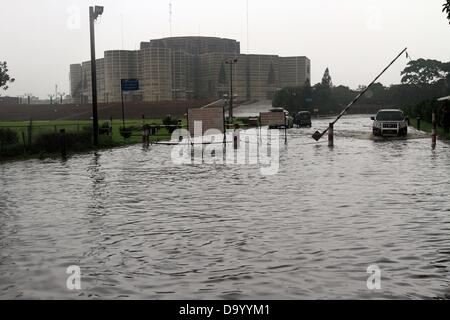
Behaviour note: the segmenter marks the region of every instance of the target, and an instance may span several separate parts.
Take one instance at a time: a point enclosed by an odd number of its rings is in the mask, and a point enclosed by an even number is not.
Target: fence
[[[31,121],[27,124],[13,124],[15,123],[0,124],[0,158],[16,157],[25,154],[30,154],[46,152],[52,153],[57,152],[61,149],[61,134],[64,133],[64,138],[69,149],[80,150],[89,146],[91,142],[92,131],[92,127],[81,123],[63,123],[35,124]]]
[[[0,159],[14,158],[31,155],[58,154],[65,149],[69,151],[83,151],[92,149],[92,120],[82,120],[68,121],[62,120],[60,121],[0,121]],[[123,119],[113,119],[100,121],[100,147],[105,148],[127,145],[142,142],[146,144],[168,140],[171,136],[172,132],[178,128],[187,128],[187,119],[146,119],[143,115],[141,119],[127,120],[123,129]],[[226,124],[226,129],[235,129],[251,127],[257,127],[259,122],[257,118],[253,119],[242,119],[232,124]],[[60,142],[64,138],[65,143]]]

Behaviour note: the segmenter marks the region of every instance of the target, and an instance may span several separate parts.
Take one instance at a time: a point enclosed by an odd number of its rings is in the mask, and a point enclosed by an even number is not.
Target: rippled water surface
[[[60,160],[36,160],[0,164],[0,298],[119,298],[172,299],[176,298],[217,299],[398,298],[450,298],[450,146],[440,140],[436,151],[431,152],[431,139],[411,130],[407,140],[374,141],[370,136],[370,120],[365,117],[347,117],[336,126],[335,149],[329,149],[326,143],[315,144],[310,136],[315,128],[324,128],[329,119],[315,121],[312,129],[289,129],[289,145],[281,147],[280,172],[274,176],[263,176],[257,166],[190,165],[176,166],[170,161],[171,146],[152,146],[148,151],[138,146],[75,156],[64,162]],[[80,265],[82,274],[82,291],[69,291],[66,287],[66,267]],[[367,290],[367,268],[376,264],[382,269],[382,291]]]

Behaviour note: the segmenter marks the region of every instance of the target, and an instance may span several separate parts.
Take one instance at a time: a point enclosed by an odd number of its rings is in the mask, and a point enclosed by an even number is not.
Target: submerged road
[[[203,299],[220,298],[229,299],[418,298],[450,298],[450,145],[439,140],[437,150],[431,151],[431,138],[412,129],[405,140],[374,140],[370,135],[371,122],[368,116],[347,116],[335,125],[335,148],[329,149],[325,143],[314,143],[310,135],[317,129],[325,129],[330,119],[315,120],[311,129],[289,129],[288,146],[280,145],[279,173],[273,176],[263,176],[257,165],[174,165],[170,156],[172,146],[152,146],[148,150],[138,146],[78,155],[66,160],[35,160],[0,164],[0,298],[133,298],[164,299],[187,298]],[[66,268],[73,265],[81,267],[81,290],[68,291]],[[381,290],[369,290],[367,268],[374,265],[381,269]]]

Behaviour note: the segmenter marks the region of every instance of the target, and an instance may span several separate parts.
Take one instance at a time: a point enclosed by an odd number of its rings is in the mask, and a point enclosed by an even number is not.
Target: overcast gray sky
[[[122,49],[138,49],[140,41],[170,36],[169,3],[173,5],[173,36],[197,35],[233,38],[241,41],[241,51],[261,54],[306,55],[312,60],[312,84],[320,81],[325,68],[329,67],[334,84],[343,84],[354,88],[361,84],[368,84],[406,45],[413,60],[419,57],[450,61],[450,25],[441,11],[443,0],[249,0],[249,44],[247,40],[247,0],[172,0],[126,0],[90,0],[2,0],[0,19],[3,27],[0,48],[0,59],[8,62],[11,75],[17,79],[7,92],[8,95],[23,95],[26,91],[44,97],[55,90],[55,83],[64,93],[69,93],[69,64],[89,60],[88,5],[105,5],[104,15],[96,25],[97,57],[102,57],[105,50]],[[380,81],[387,85],[400,82],[400,72],[408,61],[403,57]],[[122,22],[124,38],[122,43]]]

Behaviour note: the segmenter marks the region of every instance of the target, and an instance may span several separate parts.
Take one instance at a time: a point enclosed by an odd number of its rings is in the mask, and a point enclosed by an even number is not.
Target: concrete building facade
[[[311,77],[311,61],[306,57],[281,57],[277,55],[240,54],[240,42],[235,40],[209,37],[173,37],[142,42],[139,50],[132,51],[122,50],[106,51],[104,57],[97,60],[97,76],[98,98],[99,102],[117,102],[121,100],[121,79],[140,79],[140,91],[126,93],[124,99],[131,101],[163,101],[197,99],[208,99],[221,98],[230,91],[230,65],[225,63],[226,59],[235,58],[239,61],[232,66],[233,70],[233,90],[239,100],[243,101],[271,99],[276,91],[287,86],[303,86]],[[70,85],[73,102],[90,102],[92,97],[91,90],[90,62],[70,65]]]
[[[80,103],[88,103],[92,102],[92,89],[91,82],[92,84],[91,75],[91,61],[86,61],[81,64],[81,94],[80,100],[79,98]],[[96,60],[97,76],[97,92],[98,102],[105,102],[105,62],[104,58]]]
[[[144,101],[163,101],[172,100],[173,77],[172,74],[172,60],[173,56],[170,49],[157,47],[148,47],[140,50],[138,53],[138,68],[137,77],[140,83],[140,99]]]
[[[74,64],[70,65],[70,93],[72,100],[73,103],[80,104],[82,99],[83,94],[82,87],[82,64]]]

